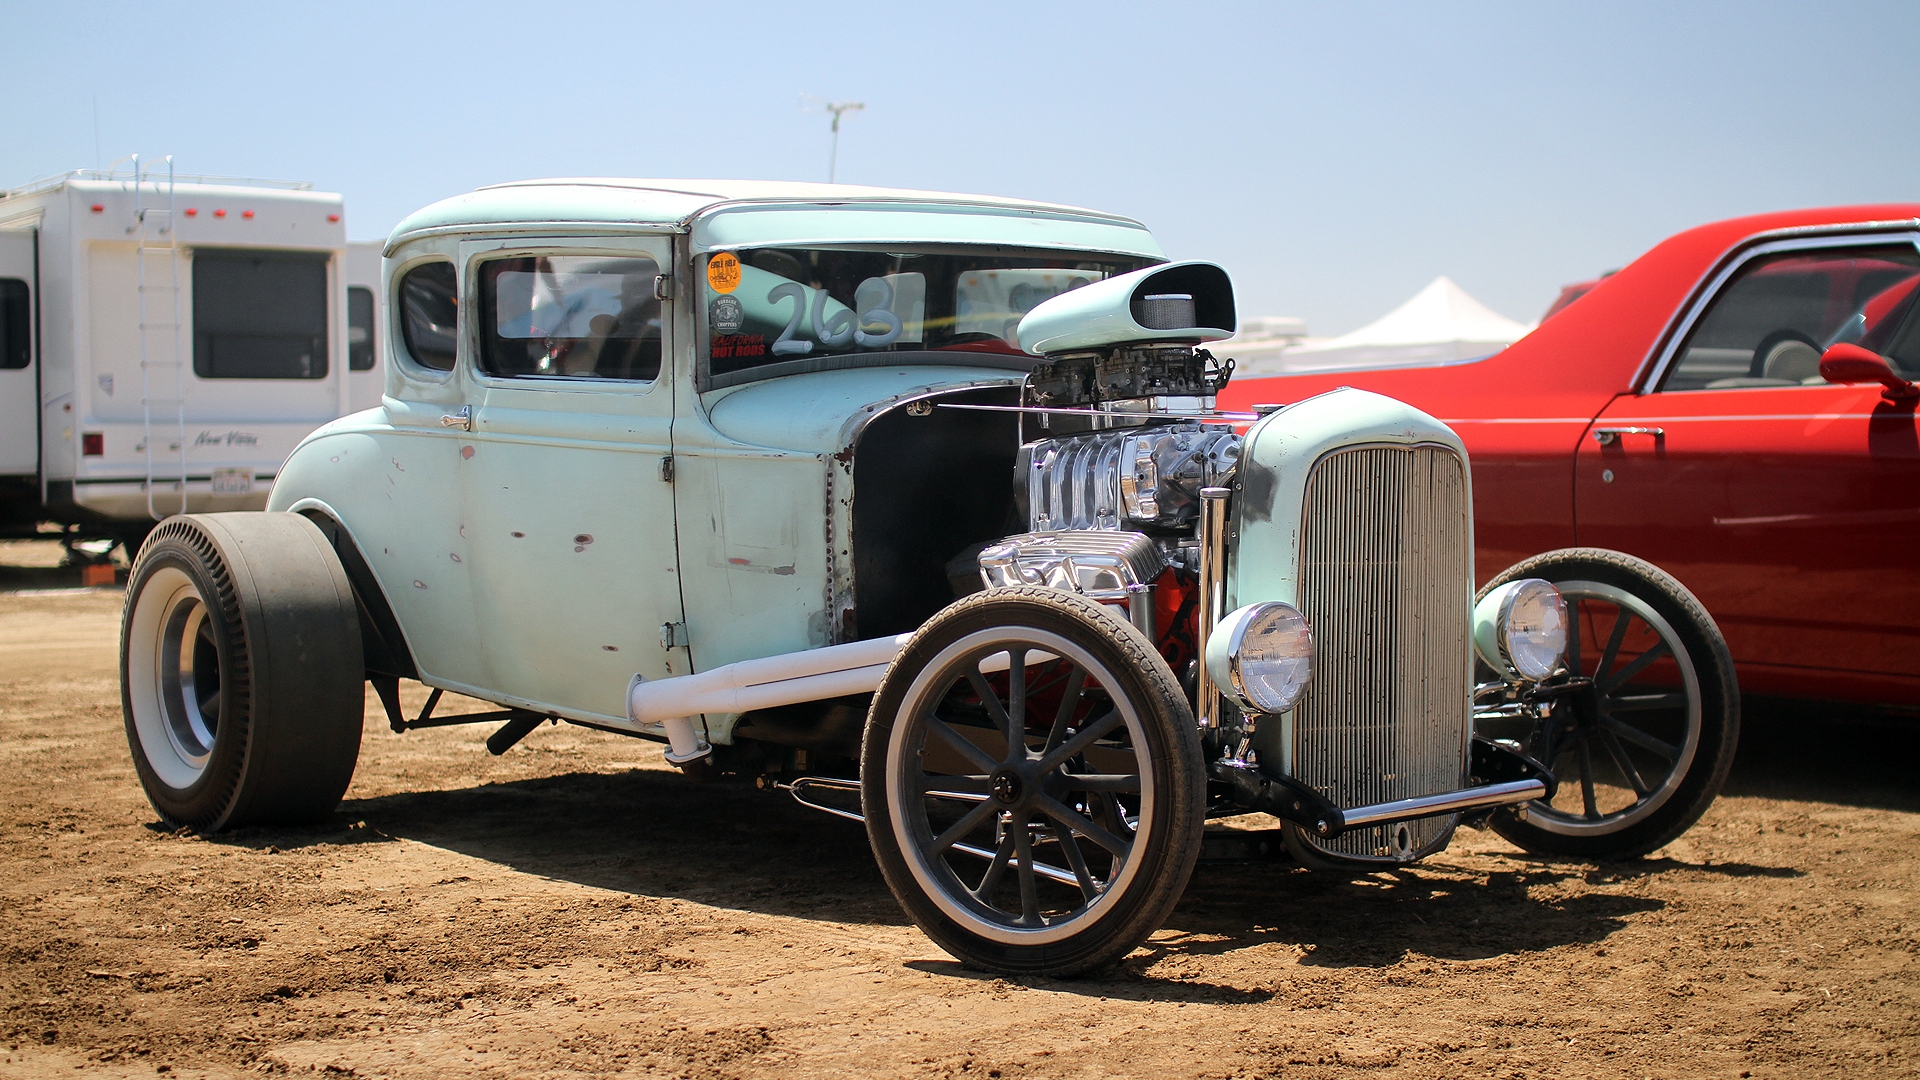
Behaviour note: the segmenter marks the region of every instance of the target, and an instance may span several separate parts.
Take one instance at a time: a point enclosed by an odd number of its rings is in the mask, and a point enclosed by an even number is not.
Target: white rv
[[[136,162],[134,173],[76,172],[0,193],[0,536],[36,535],[42,522],[63,524],[67,540],[112,539],[135,545],[155,521],[175,513],[262,508],[279,464],[302,437],[329,419],[379,404],[384,378],[376,328],[380,244],[347,244],[341,196],[294,183],[172,176]]]

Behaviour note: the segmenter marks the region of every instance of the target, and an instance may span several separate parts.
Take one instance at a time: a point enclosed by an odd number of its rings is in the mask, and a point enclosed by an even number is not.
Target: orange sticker
[[[707,274],[710,287],[715,291],[722,294],[729,294],[737,289],[741,281],[741,270],[738,258],[730,252],[717,252],[710,257],[707,269]]]

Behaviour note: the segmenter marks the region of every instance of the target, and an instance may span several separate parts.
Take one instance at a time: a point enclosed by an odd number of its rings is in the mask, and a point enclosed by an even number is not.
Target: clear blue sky
[[[377,238],[414,207],[493,181],[556,175],[825,179],[828,118],[801,111],[802,94],[868,103],[842,129],[841,181],[991,193],[1092,206],[1144,219],[1173,256],[1218,259],[1235,274],[1243,314],[1299,314],[1316,334],[1344,332],[1377,317],[1441,273],[1512,318],[1535,319],[1563,284],[1625,263],[1670,232],[1715,218],[1793,206],[1920,198],[1920,2],[1532,4],[878,3],[541,3],[115,4],[11,1],[0,8],[9,49],[0,71],[0,186],[96,162],[95,97],[100,156],[174,154],[182,171],[307,179],[345,195],[351,236]]]

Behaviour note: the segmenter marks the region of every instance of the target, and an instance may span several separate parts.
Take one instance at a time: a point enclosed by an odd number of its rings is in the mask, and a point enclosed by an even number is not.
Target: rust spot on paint
[[[573,541],[577,545],[587,545],[593,543],[593,537],[589,534],[582,533],[575,536]]]
[[[404,471],[404,467],[398,462],[397,458],[392,458],[391,460],[394,468],[399,471]]]
[[[602,645],[602,650],[609,652],[618,652],[617,646],[611,645]]]
[[[524,538],[525,534],[520,531],[513,531],[509,534],[514,538]]]
[[[850,445],[832,456],[834,460],[844,466],[850,466],[852,462],[854,453],[854,447]]]
[[[429,587],[422,581],[416,578],[412,584],[417,588],[424,590]]]
[[[742,558],[729,558],[729,563],[734,565],[747,566],[751,565],[750,560]]]
[[[471,445],[462,445],[460,454],[463,459],[471,459],[474,454],[474,447]]]

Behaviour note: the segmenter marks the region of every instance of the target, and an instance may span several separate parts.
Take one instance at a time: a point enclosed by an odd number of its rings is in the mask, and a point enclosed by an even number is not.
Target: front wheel
[[[351,779],[359,750],[364,698],[362,645],[354,593],[334,551],[314,523],[297,514],[255,512],[176,516],[160,524],[143,544],[130,574],[121,638],[122,712],[136,770],[153,807],[168,822],[213,831],[247,824],[311,821],[333,810]]]
[[[1144,634],[1092,602],[1051,589],[1016,587],[978,593],[950,605],[922,627],[891,667],[874,698],[862,744],[862,802],[872,847],[889,886],[909,915],[934,942],[969,966],[995,972],[1064,976],[1113,964],[1159,927],[1181,895],[1198,856],[1204,817],[1204,776],[1196,725],[1176,678]]]
[[[1729,651],[1712,617],[1682,584],[1650,563],[1614,550],[1571,548],[1526,559],[1493,579],[1482,593],[1510,580],[1541,577],[1557,586],[1566,602],[1569,624],[1567,667],[1571,690],[1521,739],[1527,752],[1554,772],[1559,784],[1553,798],[1494,813],[1489,823],[1499,834],[1531,853],[1604,859],[1633,858],[1660,848],[1690,829],[1717,796],[1730,770],[1738,740],[1741,701]]]

